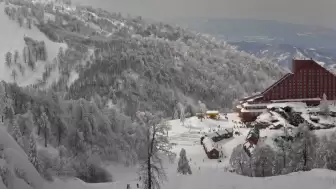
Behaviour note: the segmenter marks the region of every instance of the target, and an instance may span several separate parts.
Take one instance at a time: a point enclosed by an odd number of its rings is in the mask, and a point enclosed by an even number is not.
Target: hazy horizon
[[[272,20],[284,22],[322,26],[332,28],[336,28],[336,22],[333,21],[336,16],[336,11],[333,10],[336,8],[336,0],[321,0],[317,1],[309,0],[228,0],[172,0],[168,1],[160,0],[72,0],[74,4],[79,3],[85,5],[90,5],[94,7],[98,7],[113,12],[121,12],[123,15],[128,13],[133,16],[141,16],[145,18],[157,20],[166,21],[183,17],[221,18],[234,18],[245,19],[268,20]]]

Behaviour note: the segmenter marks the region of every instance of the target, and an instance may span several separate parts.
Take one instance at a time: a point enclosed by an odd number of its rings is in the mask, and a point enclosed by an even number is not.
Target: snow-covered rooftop
[[[268,104],[269,106],[269,103],[259,103],[255,104],[243,103],[242,106],[245,107],[256,107],[265,106],[265,109]]]
[[[215,110],[209,110],[211,111],[206,111],[206,114],[218,114],[220,112]]]
[[[224,135],[230,133],[234,132],[233,131],[233,128],[223,128],[225,129],[221,130],[208,134],[207,135],[208,138],[212,138],[212,137]]]
[[[289,102],[285,103],[274,103],[267,106],[268,109],[275,108],[283,108],[288,106],[289,107],[293,108],[295,110],[293,111],[302,112],[306,112],[308,109],[307,105],[305,104],[307,103],[299,102]]]
[[[266,109],[247,109],[243,108],[242,110],[241,108],[241,112],[257,112],[255,113],[260,112],[261,113],[266,111]]]
[[[206,137],[203,139],[203,144],[207,151],[210,151],[215,148],[214,143],[210,138]]]
[[[301,99],[289,99],[275,100],[271,100],[271,102],[295,102],[310,101],[321,101],[321,98],[303,98]]]

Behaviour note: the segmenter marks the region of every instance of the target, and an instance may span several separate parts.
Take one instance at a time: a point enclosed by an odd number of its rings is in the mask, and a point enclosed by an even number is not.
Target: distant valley
[[[282,65],[290,68],[292,58],[312,58],[320,63],[330,69],[335,69],[336,59],[336,30],[329,28],[296,24],[265,20],[233,19],[215,19],[193,18],[184,18],[173,21],[173,22],[185,27],[187,27],[197,32],[207,33],[225,41],[235,46],[239,50],[255,55],[256,57],[269,59]]]
[[[286,44],[266,44],[258,42],[240,41],[242,42],[229,42],[233,45],[239,50],[247,52],[256,56],[260,58],[265,58],[269,59],[274,62],[276,62],[284,66],[291,67],[292,58],[306,59],[311,58],[317,61],[322,65],[330,69],[336,69],[336,51],[332,51],[331,49],[327,49],[319,48],[321,49],[307,48],[303,48],[290,45]]]

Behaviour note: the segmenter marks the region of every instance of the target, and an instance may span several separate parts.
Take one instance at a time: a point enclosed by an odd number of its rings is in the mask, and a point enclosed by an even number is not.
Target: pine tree
[[[12,122],[12,134],[11,134],[12,136],[18,144],[22,147],[24,146],[23,141],[23,137],[17,122],[16,119],[13,119]]]
[[[177,172],[185,175],[186,174],[192,174],[191,168],[190,167],[189,162],[186,155],[186,151],[183,147],[180,152],[180,159],[179,157]]]
[[[37,171],[40,171],[40,163],[39,163],[37,151],[35,138],[34,137],[33,132],[32,132],[29,137],[29,143],[28,158],[29,160],[33,165]]]
[[[47,147],[48,138],[50,129],[49,124],[48,118],[45,112],[42,112],[41,119],[40,117],[41,121],[41,126],[44,132],[45,143],[45,147]]]
[[[57,57],[60,63],[62,62],[64,55],[64,51],[62,47],[60,47],[59,50]]]
[[[12,53],[11,52],[7,52],[5,55],[5,62],[7,66],[7,67],[11,67],[12,61]]]
[[[16,70],[14,68],[12,71],[12,74],[11,74],[13,78],[14,82],[16,82],[17,76],[18,75]]]
[[[183,126],[184,126],[185,120],[185,109],[182,103],[179,102],[178,105],[178,107],[180,111],[180,120]]]

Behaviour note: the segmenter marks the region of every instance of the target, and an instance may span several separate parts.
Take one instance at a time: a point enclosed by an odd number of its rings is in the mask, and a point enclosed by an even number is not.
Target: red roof
[[[322,68],[328,72],[334,75],[336,75],[330,71],[326,69],[322,66],[313,60],[312,59],[306,60],[297,60],[293,59],[292,62],[292,73],[288,73],[286,74],[276,82],[274,83],[258,95],[263,96],[266,95],[264,94],[271,90],[278,85],[283,82],[288,78],[293,75],[294,75],[300,71],[302,69],[304,69],[308,67],[318,68]],[[245,101],[252,98],[258,96],[256,95],[254,95],[243,99],[243,101]]]

